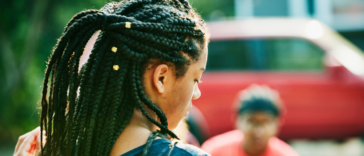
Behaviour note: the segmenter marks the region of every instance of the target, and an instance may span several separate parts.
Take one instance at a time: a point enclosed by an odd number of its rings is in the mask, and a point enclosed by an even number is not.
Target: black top
[[[156,139],[158,140],[154,140],[149,150],[148,155],[149,156],[168,156],[169,152],[171,152],[170,155],[173,156],[210,156],[209,154],[195,146],[187,144],[180,143],[176,143],[174,147],[172,147],[174,143],[169,140],[165,139]],[[120,156],[142,156],[143,148],[144,150],[145,145],[142,145]]]

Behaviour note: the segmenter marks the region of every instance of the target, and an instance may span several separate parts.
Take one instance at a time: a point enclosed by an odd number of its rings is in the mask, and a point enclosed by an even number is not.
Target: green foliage
[[[16,0],[14,1],[2,1],[0,7],[0,17],[1,21],[0,26],[0,102],[0,144],[10,141],[16,141],[19,136],[33,129],[39,125],[40,104],[39,104],[46,63],[53,47],[56,43],[68,21],[78,12],[88,9],[98,9],[110,1],[108,0],[81,0],[77,1],[69,0],[56,1],[44,0]],[[190,0],[193,6],[202,16],[206,21],[213,20],[212,15],[217,10],[225,16],[233,16],[233,0]]]
[[[15,141],[21,135],[35,128],[39,123],[41,89],[44,76],[45,65],[53,47],[56,43],[64,28],[73,15],[83,10],[90,9],[99,9],[109,1],[91,0],[74,1],[70,0],[57,1],[43,0],[18,0],[16,1],[3,1],[0,7],[1,12],[0,17],[3,21],[0,25],[0,87],[0,126],[0,145],[9,141]]]
[[[189,0],[192,6],[202,17],[205,21],[209,21],[225,19],[234,16],[234,0]]]

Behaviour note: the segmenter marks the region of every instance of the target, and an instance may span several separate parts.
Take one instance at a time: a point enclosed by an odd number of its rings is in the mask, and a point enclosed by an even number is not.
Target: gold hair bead
[[[126,22],[126,23],[125,27],[129,29],[131,28],[131,22]]]
[[[119,70],[119,65],[114,65],[113,68],[115,70]]]
[[[111,49],[115,54],[117,51],[117,47],[112,47]]]

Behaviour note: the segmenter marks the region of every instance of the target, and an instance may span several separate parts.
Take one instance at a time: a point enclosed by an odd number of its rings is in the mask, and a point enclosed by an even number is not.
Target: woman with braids
[[[196,147],[183,144],[177,144],[178,137],[171,131],[177,127],[192,106],[192,100],[199,98],[201,94],[198,87],[201,76],[206,66],[208,38],[204,22],[200,17],[191,7],[187,0],[125,0],[118,3],[109,3],[100,10],[88,10],[75,15],[67,25],[53,52],[46,69],[41,103],[42,107],[40,130],[40,140],[44,140],[43,129],[46,134],[46,142],[41,151],[41,155],[121,155],[125,156],[134,155],[208,155]],[[100,30],[87,62],[79,68],[80,58],[85,52],[87,42],[97,30]]]

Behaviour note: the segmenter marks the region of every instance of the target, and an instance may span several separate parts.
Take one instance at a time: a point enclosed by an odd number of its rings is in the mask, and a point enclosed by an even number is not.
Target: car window
[[[255,39],[233,40],[212,40],[209,45],[209,53],[207,65],[207,70],[213,71],[216,70],[265,70],[282,71],[291,70],[289,71],[319,70],[323,70],[323,63],[324,51],[310,42],[302,39],[297,39],[289,38],[285,39],[281,38],[276,38],[272,39]]]

